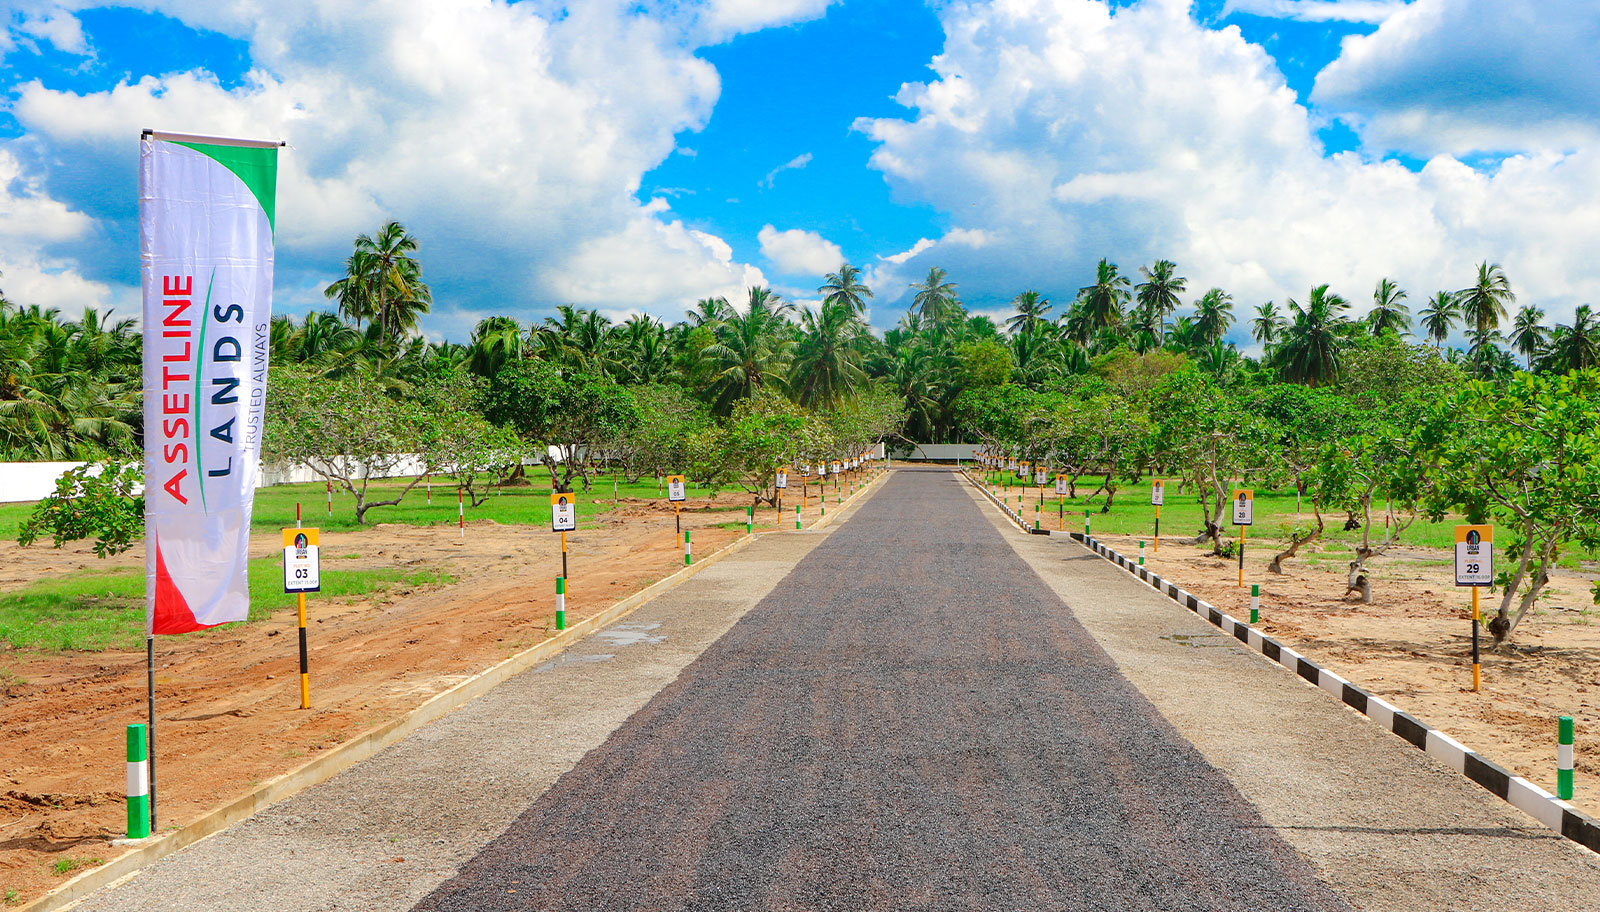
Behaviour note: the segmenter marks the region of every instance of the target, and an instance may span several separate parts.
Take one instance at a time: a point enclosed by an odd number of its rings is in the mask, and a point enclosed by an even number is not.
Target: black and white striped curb
[[[1472,751],[1454,739],[1313,662],[1251,626],[1232,617],[1089,536],[1076,532],[1058,533],[1083,544],[1251,648],[1327,692],[1380,725],[1571,840],[1600,853],[1600,822],[1527,780]]]
[[[975,478],[963,468],[960,473],[978,490],[992,502],[1001,508],[1003,512],[1015,522],[1023,531],[1043,534],[1043,530],[1035,530],[1029,526],[1027,522],[1001,498],[995,496],[988,489],[987,485]]]

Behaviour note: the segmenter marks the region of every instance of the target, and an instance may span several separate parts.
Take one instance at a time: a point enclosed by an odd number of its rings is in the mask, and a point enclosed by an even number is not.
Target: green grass
[[[0,535],[6,540],[15,541],[19,529],[21,525],[33,511],[35,504],[31,502],[11,503],[0,504]]]
[[[1077,499],[1068,498],[1064,505],[1066,530],[1082,530],[1085,510],[1091,511],[1091,530],[1109,534],[1152,535],[1155,509],[1149,502],[1150,488],[1148,480],[1120,486],[1111,511],[1103,514],[1104,494],[1090,502],[1088,497],[1101,484],[1100,476],[1084,476],[1079,479]],[[1309,501],[1303,502],[1301,516],[1296,517],[1296,496],[1294,490],[1274,491],[1255,488],[1255,522],[1248,533],[1251,542],[1266,539],[1287,541],[1286,525],[1314,522]],[[1201,508],[1192,492],[1179,493],[1176,482],[1169,479],[1161,515],[1162,539],[1197,535],[1203,524]],[[1455,517],[1447,517],[1439,524],[1420,519],[1407,528],[1400,540],[1403,546],[1447,549],[1453,546]],[[1324,514],[1325,529],[1319,550],[1328,553],[1330,544],[1352,547],[1361,538],[1361,531],[1343,531],[1344,514]],[[1059,516],[1053,478],[1044,493],[1043,527],[1058,529]],[[1026,490],[1022,515],[1031,523],[1040,489],[1030,485]],[[1375,513],[1374,539],[1382,539],[1381,514]],[[1014,509],[1019,488],[1013,482],[1009,492]],[[990,477],[999,481],[999,473]]]
[[[257,490],[251,527],[257,532],[294,526],[296,502],[300,503],[304,524],[332,531],[346,531],[360,528],[355,521],[353,496],[334,488],[332,517],[328,515],[326,487],[321,483],[271,486]],[[550,488],[547,475],[541,470],[529,474],[533,484],[508,486],[475,507],[467,503],[465,509],[467,521],[489,519],[504,525],[548,525],[551,520]],[[425,485],[417,485],[397,506],[372,508],[367,514],[368,523],[396,523],[419,526],[456,524],[459,515],[454,487],[436,480],[430,505]],[[613,494],[611,475],[599,476],[588,493],[577,484],[579,523],[609,511]],[[619,479],[617,498],[666,499],[651,477],[631,485]],[[404,483],[382,482],[369,485],[367,501],[385,500],[402,490]],[[690,485],[687,496],[694,499],[710,497],[708,490]],[[736,493],[724,491],[720,497],[737,501]]]
[[[18,590],[0,595],[0,643],[18,649],[50,651],[97,651],[135,648],[144,640],[144,569],[134,567],[87,571],[40,580]],[[431,570],[406,571],[390,568],[347,570],[323,567],[321,591],[310,598],[353,597],[398,586],[443,585],[454,581],[446,574]],[[251,560],[249,570],[251,592],[257,593],[249,612],[249,622],[262,620],[276,610],[293,606],[293,597],[281,593],[282,571],[276,556]]]

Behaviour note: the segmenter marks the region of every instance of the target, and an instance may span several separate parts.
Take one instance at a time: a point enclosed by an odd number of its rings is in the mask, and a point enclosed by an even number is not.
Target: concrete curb
[[[1064,535],[1083,545],[1269,659],[1330,694],[1353,709],[1570,840],[1600,853],[1600,821],[1587,815],[1528,780],[1514,774],[1443,733],[1305,657],[1271,637],[1234,618],[1094,539],[1074,531]]]
[[[431,722],[481,696],[503,682],[550,659],[574,643],[624,617],[725,558],[743,550],[762,536],[795,533],[782,528],[742,535],[729,544],[541,642],[486,669],[431,698],[403,716],[369,730],[314,759],[267,782],[246,795],[223,804],[178,829],[149,841],[101,866],[89,869],[20,908],[18,912],[47,912],[61,908],[139,872],[143,867],[223,830],[261,810],[331,778],[346,769],[374,755]],[[803,533],[823,529],[877,488],[890,473],[886,470]]]

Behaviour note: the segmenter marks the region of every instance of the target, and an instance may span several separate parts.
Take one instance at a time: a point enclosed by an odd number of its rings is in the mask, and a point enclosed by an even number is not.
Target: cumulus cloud
[[[283,0],[265,17],[254,0],[143,0],[140,6],[247,42],[252,68],[238,86],[224,86],[204,70],[136,76],[102,91],[80,92],[36,80],[13,87],[12,111],[27,133],[33,164],[62,199],[121,218],[122,243],[130,246],[134,138],[142,127],[197,133],[286,139],[279,180],[279,286],[305,283],[342,261],[355,234],[396,218],[421,239],[425,275],[434,285],[437,310],[491,306],[506,310],[539,310],[560,302],[642,308],[673,317],[694,298],[739,284],[760,271],[732,261],[721,241],[691,232],[665,214],[665,203],[641,203],[636,196],[642,176],[674,151],[676,134],[702,128],[720,91],[719,76],[694,50],[713,26],[722,35],[822,12],[825,2],[730,2],[689,9],[673,4],[646,16],[629,0],[603,0],[563,6],[495,0],[385,0],[359,5]],[[65,158],[103,177],[92,187],[53,164]],[[126,253],[118,250],[77,257],[87,265]]]
[[[834,0],[712,0],[702,17],[702,24],[711,40],[718,40],[762,29],[816,18],[824,14]]]
[[[1310,22],[1350,22],[1374,24],[1383,22],[1406,6],[1407,0],[1227,0],[1223,14],[1243,13],[1264,17]]]
[[[777,266],[780,272],[787,274],[807,274],[821,276],[836,270],[844,259],[841,249],[838,245],[828,241],[816,232],[799,229],[780,231],[768,223],[757,233],[762,254]]]
[[[1466,286],[1479,259],[1504,263],[1520,294],[1562,316],[1600,281],[1600,264],[1589,253],[1600,236],[1600,217],[1582,203],[1600,183],[1600,149],[1527,154],[1484,172],[1443,156],[1416,171],[1356,154],[1324,155],[1311,113],[1297,101],[1271,58],[1232,28],[1208,29],[1191,20],[1185,0],[1150,0],[1115,12],[1094,0],[1012,0],[1003,4],[963,3],[945,8],[946,49],[931,62],[936,80],[903,86],[897,100],[915,113],[910,119],[865,119],[856,125],[878,144],[872,160],[898,196],[947,212],[959,231],[982,231],[983,245],[935,243],[880,262],[874,277],[893,294],[935,265],[947,268],[972,305],[983,307],[978,288],[998,302],[1030,286],[1063,301],[1088,280],[1097,259],[1108,255],[1128,273],[1160,257],[1176,260],[1195,294],[1215,284],[1231,291],[1243,305],[1304,294],[1326,281],[1364,310],[1379,277],[1393,277],[1415,297]]]
[[[86,307],[106,308],[129,302],[114,294],[110,285],[85,279],[66,261],[48,251],[55,245],[80,239],[93,231],[93,219],[46,194],[35,179],[28,178],[16,156],[8,148],[0,147],[0,287],[9,301],[22,306],[36,305],[56,309],[74,317]]]
[[[1365,144],[1379,150],[1397,150],[1420,156],[1578,148],[1600,140],[1600,21],[1600,7],[1590,0],[1416,0],[1369,35],[1344,38],[1340,57],[1318,74],[1312,100],[1319,106],[1346,114],[1357,126]]]

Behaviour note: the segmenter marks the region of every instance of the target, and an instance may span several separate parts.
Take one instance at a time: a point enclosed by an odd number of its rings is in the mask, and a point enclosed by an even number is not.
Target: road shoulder
[[[1569,906],[1576,897],[1600,895],[1600,857],[1576,846],[1346,708],[1331,697],[1252,652],[1078,544],[1057,536],[1025,536],[981,494],[969,488],[989,519],[1115,661],[1123,675],[1219,770],[1325,881],[1359,909],[1416,912],[1452,909],[1513,912]]]

